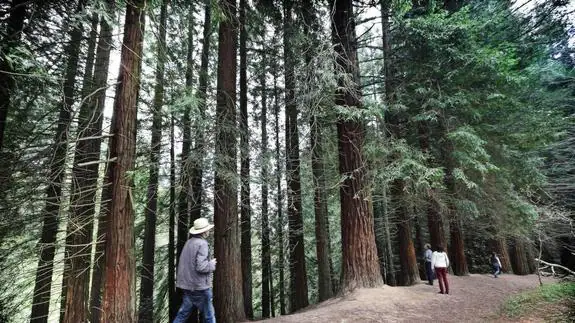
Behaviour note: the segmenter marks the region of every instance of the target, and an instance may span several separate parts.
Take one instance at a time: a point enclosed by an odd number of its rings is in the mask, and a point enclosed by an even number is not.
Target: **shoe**
[[[445,294],[443,293],[445,292],[442,291],[438,292],[438,294]]]

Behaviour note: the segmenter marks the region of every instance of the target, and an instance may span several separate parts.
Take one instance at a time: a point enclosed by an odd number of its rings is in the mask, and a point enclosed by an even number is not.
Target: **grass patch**
[[[511,318],[517,318],[527,316],[534,316],[545,318],[550,321],[561,322],[567,322],[575,319],[575,312],[572,311],[575,306],[575,282],[558,283],[546,284],[536,289],[521,293],[513,296],[505,302],[502,308],[502,315]]]

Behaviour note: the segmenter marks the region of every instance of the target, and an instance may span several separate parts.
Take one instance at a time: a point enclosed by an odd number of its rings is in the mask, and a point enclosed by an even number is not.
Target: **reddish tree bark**
[[[112,196],[105,254],[105,285],[103,297],[103,319],[107,322],[135,322],[135,269],[133,192],[133,180],[130,173],[134,170],[135,162],[137,101],[139,89],[142,51],[143,47],[143,33],[145,26],[145,16],[143,12],[145,0],[140,0],[127,3],[121,59],[112,118],[110,148],[110,157],[113,161],[109,164]]]
[[[511,263],[513,271],[516,275],[529,275],[529,268],[527,255],[527,251],[525,247],[525,243],[519,238],[514,238],[511,244],[511,251],[510,255]]]
[[[502,272],[509,273],[514,273],[512,268],[506,239],[503,237],[495,237],[491,242],[492,248],[497,254],[500,260],[502,267]]]
[[[373,215],[366,200],[367,180],[364,158],[362,150],[365,138],[365,128],[361,121],[341,116],[337,123],[339,155],[339,171],[344,179],[340,190],[341,212],[342,250],[342,291],[348,291],[355,288],[380,286],[382,282],[378,261],[373,226]],[[338,55],[336,65],[342,70],[349,75],[355,84],[346,84],[344,75],[338,76],[338,84],[339,88],[335,96],[335,104],[351,111],[362,108],[360,99],[361,95],[359,84],[359,68],[357,56],[357,41],[355,33],[355,19],[352,0],[334,0],[332,4],[334,14],[332,22],[332,38]]]
[[[218,322],[234,322],[241,321],[245,319],[242,285],[242,279],[239,226],[237,212],[237,187],[231,174],[237,174],[236,158],[237,141],[236,110],[235,103],[236,99],[237,41],[236,4],[235,0],[221,0],[220,5],[226,18],[220,22],[219,32],[217,92],[216,123],[216,145],[215,152],[216,164],[214,190],[215,256],[218,261],[218,265],[214,278],[214,293],[215,311]]]
[[[408,286],[415,284],[419,281],[419,275],[414,245],[412,237],[411,218],[404,197],[404,190],[405,184],[403,180],[397,178],[392,185],[391,191],[395,204],[398,231],[399,249],[399,255],[401,268],[401,272],[398,278],[401,285]]]

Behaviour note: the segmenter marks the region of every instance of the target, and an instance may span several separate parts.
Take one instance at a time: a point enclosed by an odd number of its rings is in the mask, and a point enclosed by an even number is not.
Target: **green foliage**
[[[571,282],[566,282],[564,283],[552,283],[541,286],[536,289],[513,296],[508,300],[504,304],[501,311],[504,315],[510,318],[516,318],[538,312],[545,312],[544,308],[549,306],[550,304],[561,303],[567,306],[567,310],[571,306],[575,305],[575,283]],[[553,317],[558,318],[564,318],[566,323],[571,317],[569,315],[574,313],[554,313]]]

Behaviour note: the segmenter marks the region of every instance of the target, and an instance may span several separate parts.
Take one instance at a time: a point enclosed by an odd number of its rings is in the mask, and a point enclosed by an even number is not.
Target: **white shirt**
[[[444,252],[436,252],[438,251],[432,253],[432,268],[437,268],[435,267],[441,268],[445,268],[449,267],[449,260],[447,254]]]

